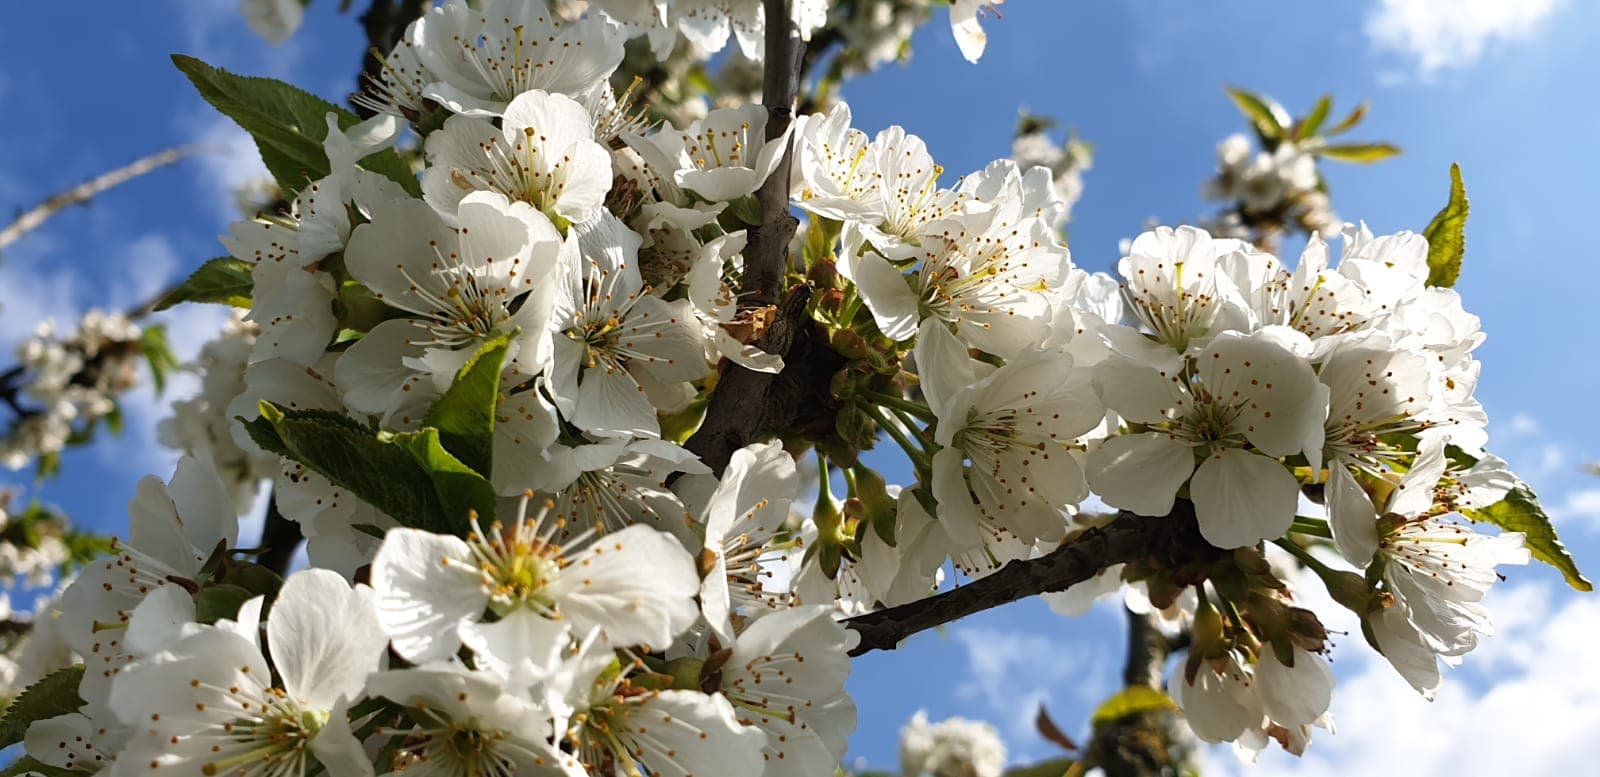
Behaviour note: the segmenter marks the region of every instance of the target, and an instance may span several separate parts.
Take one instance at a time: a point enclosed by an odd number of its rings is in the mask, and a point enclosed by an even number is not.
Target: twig
[[[1210,546],[1199,534],[1191,506],[1181,501],[1170,516],[1146,517],[1124,512],[1108,525],[1084,530],[1045,556],[1027,560],[1015,560],[990,575],[935,596],[844,620],[845,626],[860,633],[861,640],[850,655],[857,656],[875,650],[891,650],[907,637],[991,608],[1042,593],[1057,592],[1087,580],[1111,565],[1151,559],[1164,566],[1179,566],[1217,558],[1226,553]]]
[[[0,232],[0,251],[27,233],[37,228],[56,213],[71,206],[86,203],[98,194],[159,168],[173,163],[197,150],[197,146],[181,146],[146,156],[120,168],[109,171],[67,190],[48,197],[32,209],[22,213]]]

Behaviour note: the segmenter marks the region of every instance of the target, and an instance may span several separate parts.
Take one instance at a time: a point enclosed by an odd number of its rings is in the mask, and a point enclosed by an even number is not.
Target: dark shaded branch
[[[365,33],[368,44],[362,60],[362,69],[357,78],[356,94],[363,92],[367,85],[379,77],[385,65],[380,56],[386,56],[400,41],[410,23],[422,15],[431,3],[424,0],[373,0],[368,9],[359,19]],[[369,118],[375,113],[371,109],[352,102],[355,112],[363,118]]]
[[[1158,567],[1173,567],[1202,562],[1227,554],[1211,546],[1200,536],[1190,505],[1180,501],[1172,514],[1162,517],[1146,517],[1124,512],[1106,526],[1084,530],[1047,555],[1030,560],[1013,560],[996,572],[968,584],[916,602],[846,619],[844,625],[858,632],[862,639],[851,655],[858,656],[871,651],[893,649],[907,637],[1006,603],[1043,593],[1057,592],[1089,579],[1113,564],[1147,561]]]
[[[1163,667],[1171,648],[1171,642],[1156,625],[1154,615],[1137,613],[1125,608],[1125,613],[1128,623],[1127,650],[1123,675],[1125,686],[1142,685],[1155,688],[1160,688]]]
[[[262,550],[257,558],[257,562],[280,575],[285,573],[302,538],[299,525],[288,519],[281,513],[274,493],[269,499],[265,522],[263,528],[261,539],[258,545]]]
[[[789,210],[791,143],[787,143],[781,163],[755,194],[762,216],[761,224],[747,231],[749,240],[745,254],[744,282],[740,297],[742,307],[760,307],[776,303],[788,264],[788,246],[798,223]],[[766,58],[763,64],[763,104],[767,110],[766,141],[771,142],[785,135],[794,117],[794,105],[799,86],[799,74],[804,47],[800,42],[798,31],[790,19],[788,0],[763,0],[766,18],[765,39]]]
[[[744,256],[743,280],[739,295],[741,311],[763,308],[783,300],[776,321],[754,345],[785,358],[785,370],[779,375],[751,371],[728,363],[708,404],[706,418],[685,445],[719,476],[735,450],[789,426],[800,414],[803,399],[814,398],[820,381],[823,393],[837,357],[831,359],[825,348],[812,348],[806,306],[810,290],[802,286],[783,297],[784,279],[789,268],[789,246],[798,222],[789,211],[790,143],[781,162],[756,193],[762,223],[747,230],[748,241]],[[763,104],[768,112],[766,134],[768,142],[784,136],[793,120],[802,48],[786,0],[763,0],[767,20],[763,80]]]

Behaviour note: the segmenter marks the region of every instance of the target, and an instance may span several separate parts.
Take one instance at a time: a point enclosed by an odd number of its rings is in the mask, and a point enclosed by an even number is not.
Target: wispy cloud
[[[1368,14],[1365,25],[1366,34],[1375,48],[1396,53],[1410,60],[1418,77],[1427,81],[1443,70],[1470,68],[1494,45],[1528,40],[1539,32],[1548,18],[1560,8],[1565,0],[1381,0]]]

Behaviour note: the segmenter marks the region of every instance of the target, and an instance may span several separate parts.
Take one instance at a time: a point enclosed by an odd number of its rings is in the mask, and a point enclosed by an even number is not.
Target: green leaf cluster
[[[472,528],[470,516],[493,517],[496,494],[489,480],[500,377],[510,338],[503,335],[488,341],[458,373],[451,386],[426,414],[423,428],[415,432],[387,433],[338,413],[322,410],[290,410],[263,401],[259,418],[244,423],[248,432],[259,446],[302,464],[384,512],[405,526],[446,534],[463,535]]]

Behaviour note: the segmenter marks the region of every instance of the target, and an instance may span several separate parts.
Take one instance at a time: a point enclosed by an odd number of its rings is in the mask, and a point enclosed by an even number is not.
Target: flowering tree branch
[[[1200,536],[1191,504],[1180,500],[1169,515],[1158,517],[1140,516],[1124,511],[1109,525],[1083,530],[1043,557],[1012,561],[992,574],[933,597],[847,619],[845,625],[859,634],[861,639],[850,655],[857,656],[876,650],[890,650],[912,635],[1000,605],[1038,594],[1057,592],[1092,578],[1107,567],[1117,564],[1146,560],[1161,566],[1178,566],[1207,560],[1227,553],[1211,546]]]

